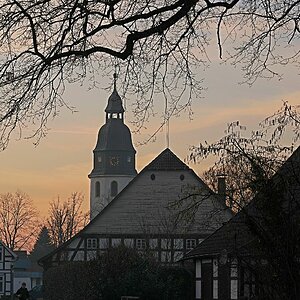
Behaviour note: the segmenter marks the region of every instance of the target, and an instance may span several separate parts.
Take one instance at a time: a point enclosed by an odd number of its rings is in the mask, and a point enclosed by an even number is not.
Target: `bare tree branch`
[[[47,226],[52,242],[56,247],[60,245],[68,240],[72,237],[87,224],[88,218],[88,213],[84,213],[82,210],[82,206],[84,198],[82,194],[76,192],[71,194],[70,198],[63,202],[62,203],[59,197],[54,201],[50,203],[49,216],[47,219]]]
[[[13,0],[0,2],[0,125],[0,148],[4,149],[7,145],[11,134],[17,130],[21,136],[23,129],[32,124],[35,128],[34,138],[38,142],[47,132],[46,122],[57,115],[61,106],[66,106],[73,110],[62,98],[66,83],[96,82],[98,73],[108,75],[119,62],[119,72],[122,79],[122,92],[128,96],[134,95],[136,101],[132,104],[137,131],[144,127],[143,123],[153,114],[153,98],[156,93],[162,93],[168,104],[169,111],[163,117],[163,123],[173,114],[177,114],[185,108],[189,111],[193,99],[200,96],[203,89],[201,79],[197,78],[197,68],[205,66],[210,62],[206,51],[209,45],[215,42],[213,36],[217,35],[216,41],[220,57],[224,57],[223,47],[227,47],[229,54],[227,58],[234,64],[241,64],[245,74],[244,81],[251,84],[259,77],[280,76],[273,67],[278,64],[286,64],[292,62],[299,62],[299,52],[297,45],[299,34],[299,13],[300,1],[289,0],[278,2],[262,0],[257,1],[231,0],[218,1],[200,0],[178,0],[174,1],[162,0],[137,1],[129,0],[103,1],[79,0],[36,1]]]
[[[28,251],[32,248],[34,243],[37,236],[37,231],[41,225],[38,219],[38,215],[37,210],[33,207],[32,202],[28,195],[18,191],[13,194],[12,193],[2,194],[0,196],[0,238],[7,246],[13,250],[17,250],[24,249]]]

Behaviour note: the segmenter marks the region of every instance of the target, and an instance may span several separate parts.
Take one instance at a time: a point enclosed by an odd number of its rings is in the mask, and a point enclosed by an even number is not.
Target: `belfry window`
[[[111,184],[111,196],[114,197],[118,194],[118,183],[116,181],[112,181]]]
[[[100,197],[100,182],[97,181],[95,185],[95,195],[96,197]]]

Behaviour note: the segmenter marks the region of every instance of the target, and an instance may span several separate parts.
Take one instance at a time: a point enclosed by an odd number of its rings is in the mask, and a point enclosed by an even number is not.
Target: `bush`
[[[111,248],[107,253],[94,260],[86,262],[72,262],[50,269],[46,271],[44,281],[47,300],[55,300],[59,299],[68,300],[78,299],[85,300],[120,300],[121,296],[127,295],[140,297],[141,300],[179,300],[192,299],[192,288],[193,280],[190,274],[186,270],[179,268],[162,267],[149,255],[143,255],[132,249],[123,247]]]

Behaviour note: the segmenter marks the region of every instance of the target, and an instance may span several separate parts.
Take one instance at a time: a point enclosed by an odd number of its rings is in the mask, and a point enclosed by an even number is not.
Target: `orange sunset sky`
[[[27,139],[12,139],[7,149],[0,153],[1,176],[0,185],[0,193],[12,192],[19,190],[29,194],[42,216],[46,216],[49,203],[59,195],[63,199],[75,191],[82,192],[85,196],[85,208],[88,209],[89,195],[89,181],[87,176],[92,168],[92,151],[95,145],[98,131],[105,119],[104,109],[110,94],[100,89],[87,90],[86,86],[70,85],[66,90],[64,97],[65,101],[76,108],[78,112],[72,113],[66,109],[61,109],[59,116],[48,124],[50,131],[36,148],[33,144],[33,140]],[[193,107],[194,114],[192,122],[183,111],[181,117],[171,119],[170,128],[170,148],[183,160],[189,153],[189,146],[196,145],[205,140],[212,141],[222,137],[227,123],[238,120],[250,130],[255,129],[259,121],[279,109],[283,100],[287,100],[291,104],[300,104],[300,97],[299,70],[292,66],[286,66],[279,69],[285,75],[282,80],[275,79],[269,80],[263,79],[259,80],[251,87],[239,84],[242,78],[241,72],[233,67],[216,62],[206,71],[199,70],[199,76],[204,78],[204,85],[207,89],[203,94],[201,99],[195,100]],[[136,147],[137,168],[138,172],[166,147],[165,136],[165,131],[160,131],[155,141],[143,146]],[[157,105],[157,117],[153,118],[146,125],[147,129],[143,130],[140,134],[133,134],[133,140],[135,144],[141,142],[159,126],[163,108]],[[207,162],[196,165],[190,165],[199,175],[207,166]],[[130,123],[133,119],[129,107],[131,103],[127,103],[126,124],[131,127]],[[103,86],[107,86],[110,78],[105,78]],[[32,129],[28,128],[24,134],[29,134]],[[156,95],[157,103],[161,100],[160,96]]]

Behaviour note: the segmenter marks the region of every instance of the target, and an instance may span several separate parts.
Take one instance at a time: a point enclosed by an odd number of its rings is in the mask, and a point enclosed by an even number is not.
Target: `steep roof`
[[[180,160],[169,148],[167,148],[162,152],[151,162],[145,167],[145,170],[153,170],[153,171],[157,170],[162,171],[167,170],[165,171],[176,170],[186,170],[190,169],[187,165]]]
[[[105,112],[110,113],[122,113],[124,112],[124,108],[123,107],[121,98],[118,93],[116,89],[116,87],[114,87],[114,89],[108,100],[108,103],[105,109]]]
[[[121,119],[109,119],[100,129],[98,135],[97,143],[94,151],[99,151],[103,150],[108,151],[127,151],[136,152],[133,146],[130,129],[125,125]]]
[[[262,200],[269,199],[268,190],[263,190],[255,196],[251,202],[225,224],[207,238],[194,249],[187,253],[183,259],[190,259],[200,257],[220,255],[225,249],[228,254],[238,249],[240,253],[246,254],[254,251],[252,247],[253,243],[256,239],[250,228],[249,219],[254,218],[261,221],[262,212],[260,203],[261,204]],[[292,199],[296,198],[299,202],[300,196],[300,186],[299,182],[300,174],[300,146],[295,151],[272,178],[268,182],[268,186],[277,187],[284,183],[293,191]]]

